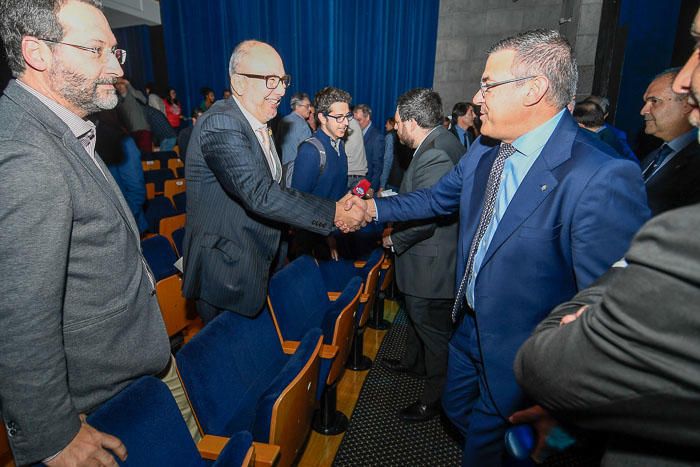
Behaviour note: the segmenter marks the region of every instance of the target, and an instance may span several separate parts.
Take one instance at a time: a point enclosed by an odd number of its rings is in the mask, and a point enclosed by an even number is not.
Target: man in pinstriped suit
[[[196,299],[199,314],[206,323],[226,309],[253,317],[262,308],[266,294],[270,265],[278,248],[282,224],[288,224],[325,235],[334,230],[334,223],[346,231],[354,230],[365,223],[365,213],[359,208],[345,211],[344,205],[285,188],[281,185],[282,169],[267,124],[276,114],[281,99],[290,82],[279,54],[268,44],[256,41],[244,41],[234,49],[229,66],[233,98],[216,102],[197,122],[190,140],[186,173],[188,188],[186,233],[184,243],[184,273],[183,292],[186,297]]]

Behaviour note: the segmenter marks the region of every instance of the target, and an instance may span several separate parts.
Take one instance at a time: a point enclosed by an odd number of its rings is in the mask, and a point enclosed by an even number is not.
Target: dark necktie
[[[669,155],[674,151],[668,144],[664,143],[659,150],[652,162],[644,169],[643,176],[644,181],[647,181],[654,173],[657,169],[663,162],[666,158]]]
[[[505,143],[501,143],[498,154],[492,166],[489,176],[484,197],[483,208],[478,227],[470,248],[464,275],[460,283],[452,311],[452,321],[456,323],[461,309],[467,286],[473,271],[474,259],[480,243],[484,236],[493,217],[502,174],[506,159],[514,153],[515,149],[511,144]]]

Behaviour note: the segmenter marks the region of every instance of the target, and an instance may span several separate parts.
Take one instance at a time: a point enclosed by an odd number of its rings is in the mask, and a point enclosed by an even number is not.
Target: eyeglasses
[[[121,65],[125,64],[127,53],[125,50],[116,48],[116,46],[111,48],[97,47],[88,47],[70,43],[45,39],[39,39],[41,41],[73,47],[81,50],[88,51],[92,53],[97,55],[99,60],[104,60],[105,56],[105,52],[108,52],[114,56],[119,64]]]
[[[485,98],[486,93],[491,89],[498,86],[502,85],[521,81],[535,78],[537,75],[530,76],[519,78],[515,78],[498,82],[490,83],[480,83],[480,90],[483,98]]]
[[[341,115],[332,115],[325,113],[324,114],[326,117],[335,119],[337,123],[342,123],[344,119],[345,120],[349,123],[353,118],[353,114],[354,113],[350,112],[349,113]]]
[[[266,86],[269,89],[276,89],[281,82],[284,88],[288,88],[291,83],[291,76],[289,75],[280,76],[274,75],[263,75],[244,73],[239,73],[235,73],[249,78],[260,79],[265,80]]]

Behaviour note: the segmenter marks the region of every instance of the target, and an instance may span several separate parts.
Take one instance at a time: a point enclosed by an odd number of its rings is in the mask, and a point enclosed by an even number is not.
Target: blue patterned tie
[[[505,143],[501,143],[498,154],[492,166],[488,180],[484,198],[483,208],[478,227],[470,248],[464,275],[460,283],[451,315],[453,322],[457,322],[465,294],[465,290],[473,271],[474,259],[480,243],[484,236],[493,217],[502,174],[506,159],[514,153],[515,149],[511,144]]]
[[[643,178],[645,182],[654,174],[657,169],[663,162],[666,158],[669,155],[674,151],[668,144],[664,143],[659,150],[654,159],[644,170],[643,174]]]

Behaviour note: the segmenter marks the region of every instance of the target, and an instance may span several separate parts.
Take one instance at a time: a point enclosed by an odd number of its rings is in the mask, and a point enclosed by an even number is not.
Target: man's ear
[[[51,51],[46,43],[32,36],[23,36],[21,44],[22,54],[27,66],[38,71],[42,72],[46,70],[52,61]]]
[[[316,111],[316,114],[320,124],[325,126],[327,123],[328,119],[323,113]]]
[[[247,82],[242,75],[234,74],[230,76],[230,81],[232,92],[237,96],[242,96],[245,92],[247,88]]]
[[[528,90],[525,96],[524,101],[524,105],[529,106],[536,105],[543,99],[547,92],[549,87],[549,82],[547,78],[543,76],[538,76],[531,79],[529,83],[526,85]]]

